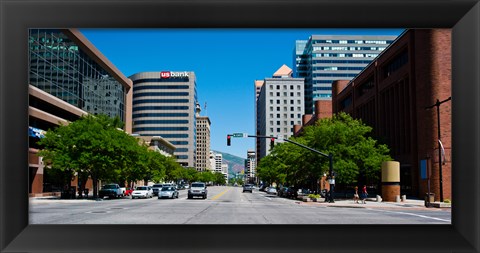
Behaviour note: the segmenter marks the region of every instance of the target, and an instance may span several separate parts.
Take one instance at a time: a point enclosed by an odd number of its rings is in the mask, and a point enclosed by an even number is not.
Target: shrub
[[[451,200],[449,199],[444,199],[444,203],[451,203]]]
[[[320,198],[320,195],[318,194],[309,194],[308,197],[313,199],[314,198]]]

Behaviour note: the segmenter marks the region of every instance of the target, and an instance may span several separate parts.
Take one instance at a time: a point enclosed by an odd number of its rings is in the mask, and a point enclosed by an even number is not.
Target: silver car
[[[207,197],[207,193],[208,193],[206,184],[202,182],[196,182],[192,183],[190,188],[188,191],[188,199],[192,199],[193,197],[198,196],[203,197],[203,199],[206,199]]]
[[[158,198],[158,199],[163,198],[169,198],[173,199],[174,198],[178,198],[179,193],[178,192],[176,188],[177,187],[172,186],[169,186],[165,187],[161,187],[163,188],[159,191]]]

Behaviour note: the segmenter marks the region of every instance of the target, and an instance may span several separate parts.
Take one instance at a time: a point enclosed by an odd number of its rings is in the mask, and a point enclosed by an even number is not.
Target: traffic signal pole
[[[329,160],[329,174],[330,192],[329,196],[330,196],[329,202],[333,203],[334,201],[333,192],[334,194],[334,183],[335,185],[333,170],[333,156],[330,152],[330,154],[326,154],[324,153],[304,145],[287,139],[282,139],[285,141],[301,147],[304,148],[328,158]],[[278,139],[278,137],[272,136],[267,136],[249,135],[245,135],[241,137],[262,138],[271,138],[271,140]],[[230,137],[235,135],[227,135],[227,140],[230,145]]]

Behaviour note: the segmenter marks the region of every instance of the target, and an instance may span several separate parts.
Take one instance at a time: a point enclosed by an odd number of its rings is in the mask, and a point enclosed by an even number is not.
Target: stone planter
[[[321,202],[321,198],[312,198],[312,201],[315,202]]]
[[[310,202],[313,200],[311,198],[307,197],[303,197],[302,200],[304,202]]]

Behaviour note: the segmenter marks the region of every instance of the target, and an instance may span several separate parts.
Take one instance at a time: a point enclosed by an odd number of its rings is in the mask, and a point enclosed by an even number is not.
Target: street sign
[[[235,137],[240,137],[247,138],[248,137],[248,133],[233,133],[232,136]]]
[[[280,134],[278,135],[277,136],[277,141],[279,142],[283,142],[284,140],[284,136]]]

